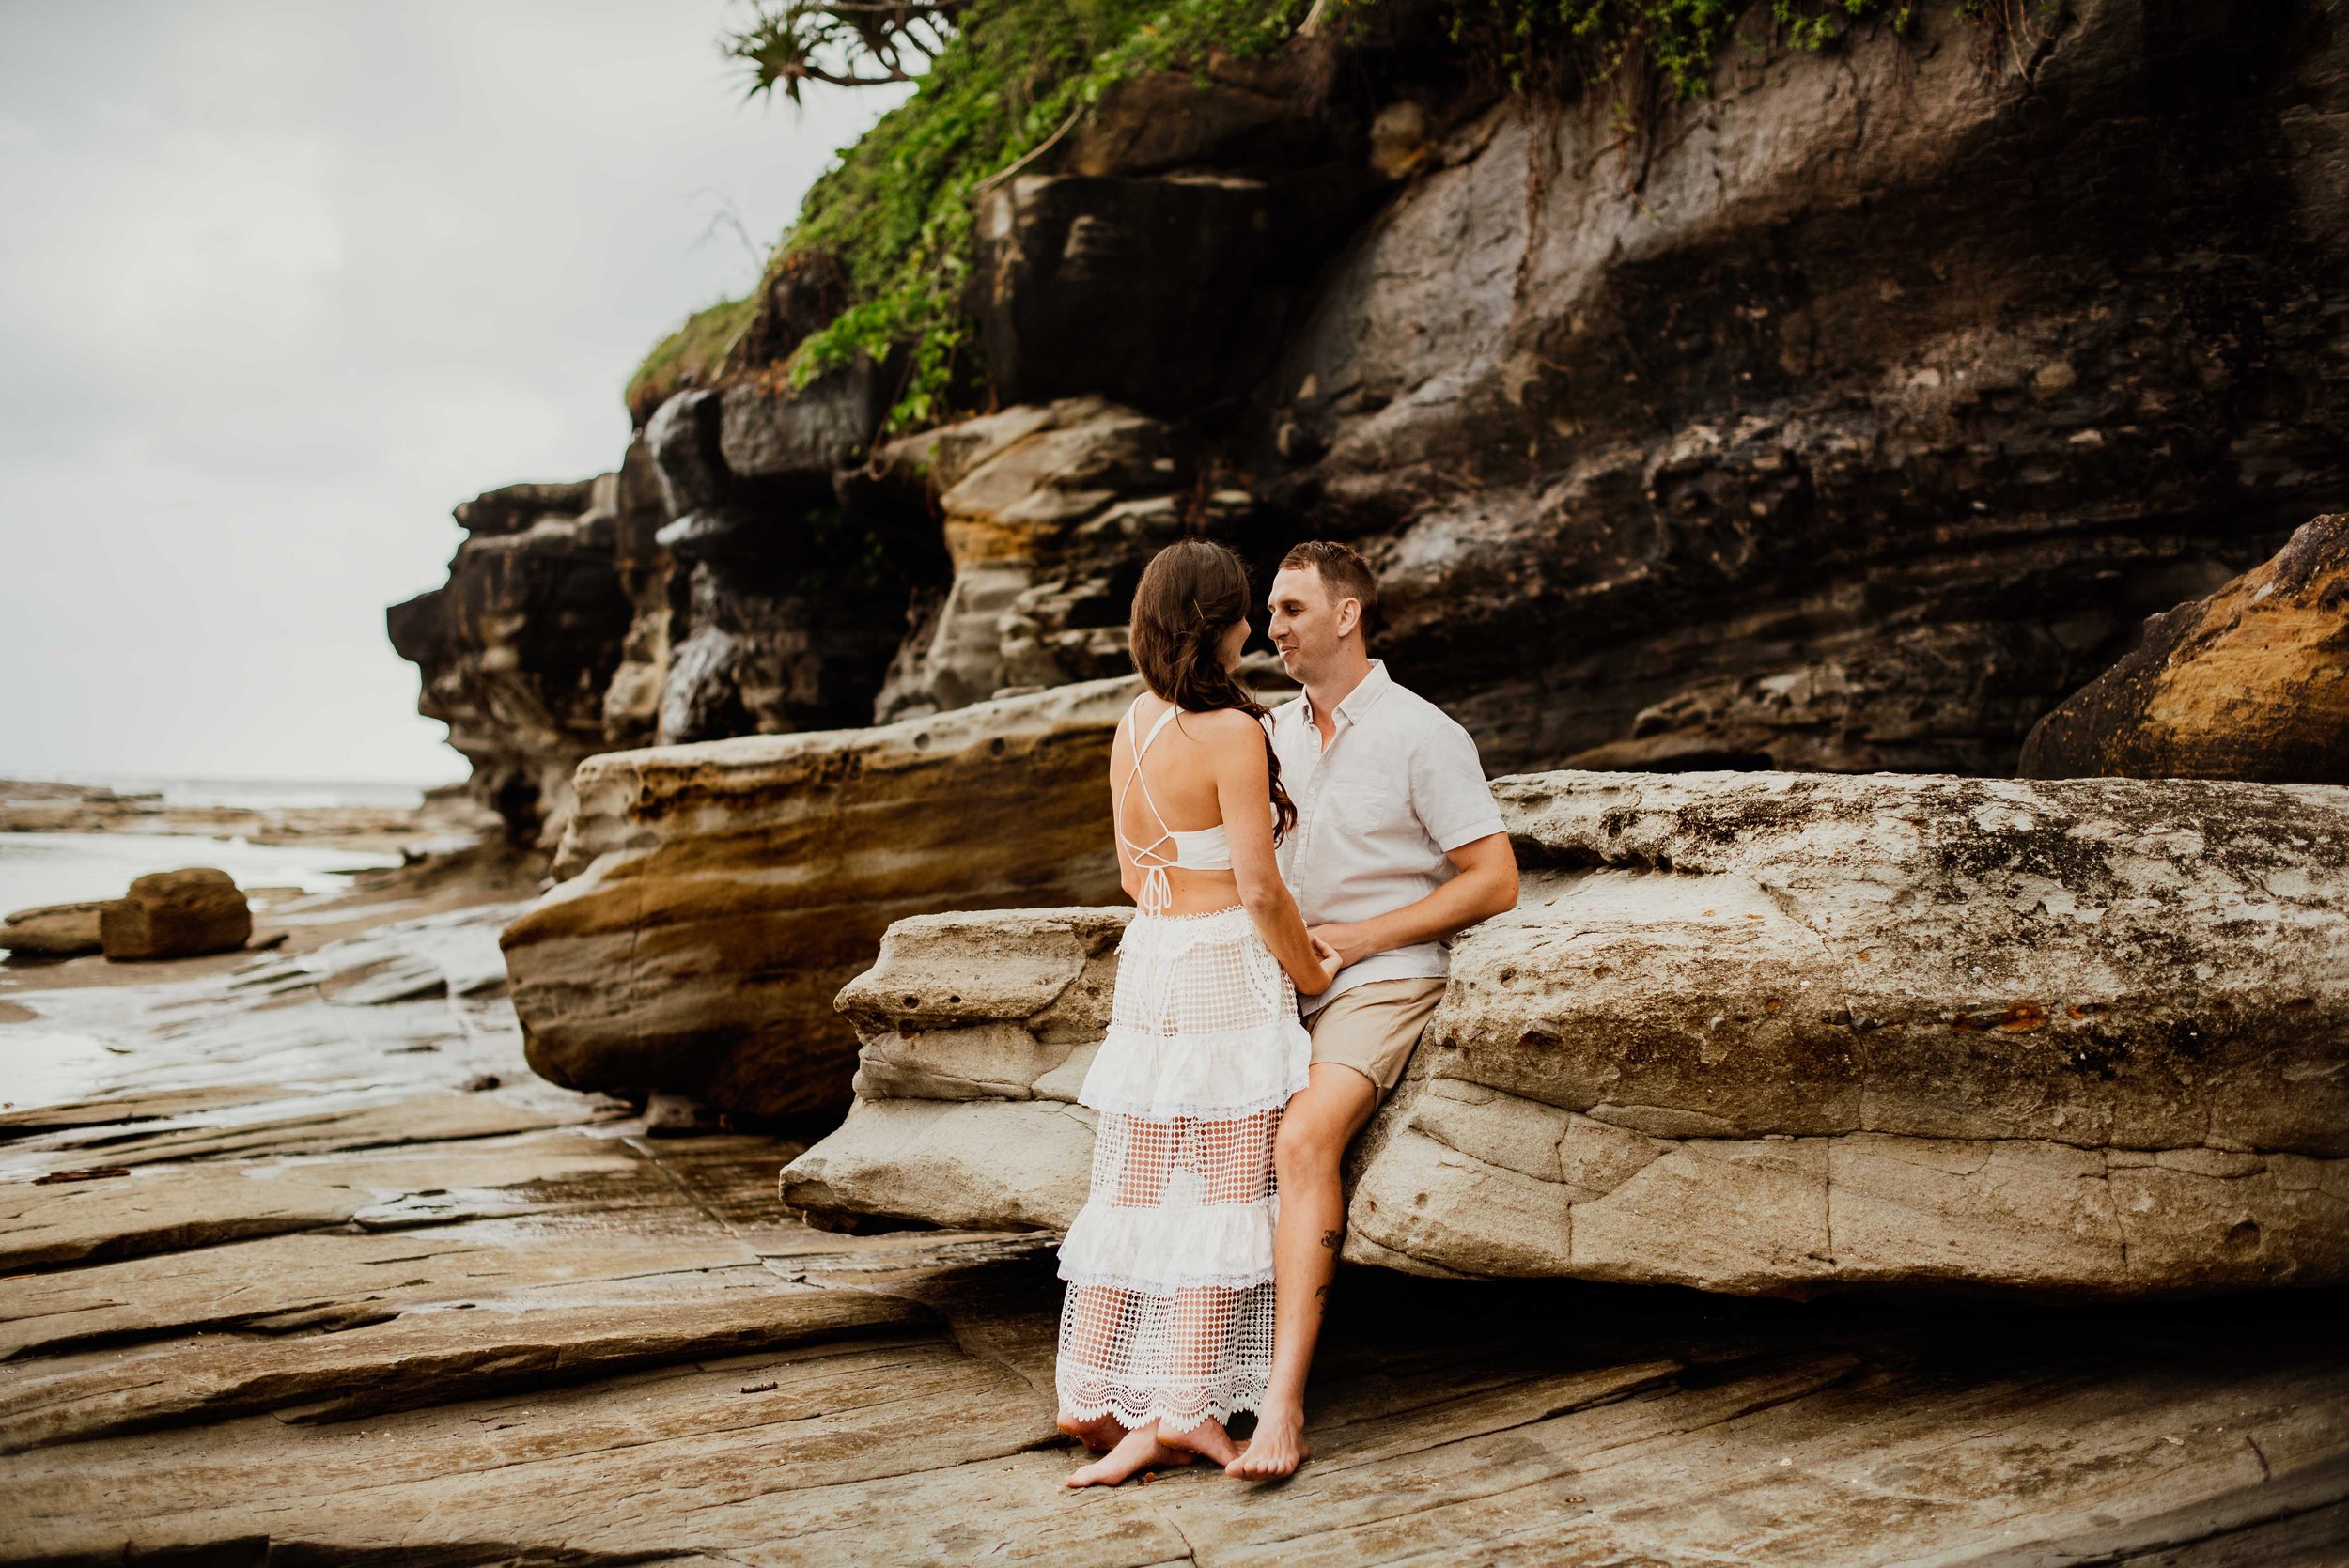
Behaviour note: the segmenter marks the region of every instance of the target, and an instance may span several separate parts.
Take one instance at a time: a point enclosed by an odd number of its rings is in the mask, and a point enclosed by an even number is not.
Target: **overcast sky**
[[[747,105],[714,40],[731,13],[722,0],[209,0],[154,5],[0,0],[0,775],[90,772],[439,781],[464,774],[439,724],[414,716],[418,675],[384,640],[383,606],[439,584],[458,539],[451,504],[510,480],[578,477],[616,465],[629,433],[619,391],[645,350],[690,312],[754,281],[757,259],[730,230],[704,238],[715,214],[731,210],[762,247],[786,227],[810,179],[893,101],[894,90]]]

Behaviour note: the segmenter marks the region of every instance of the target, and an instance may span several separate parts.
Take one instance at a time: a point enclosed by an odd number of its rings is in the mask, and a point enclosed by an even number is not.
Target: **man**
[[[1290,1474],[1304,1457],[1302,1394],[1346,1225],[1339,1169],[1344,1152],[1399,1078],[1445,986],[1448,938],[1465,926],[1516,906],[1517,869],[1472,738],[1438,707],[1395,683],[1366,649],[1365,622],[1376,610],[1376,582],[1362,560],[1342,544],[1315,540],[1290,550],[1269,589],[1270,637],[1304,694],[1273,712],[1273,745],[1299,818],[1281,847],[1281,864],[1309,927],[1346,961],[1328,991],[1302,1003],[1313,1040],[1309,1085],[1286,1103],[1274,1151],[1281,1210],[1275,1238],[1276,1351],[1253,1437],[1227,1470],[1262,1479]]]

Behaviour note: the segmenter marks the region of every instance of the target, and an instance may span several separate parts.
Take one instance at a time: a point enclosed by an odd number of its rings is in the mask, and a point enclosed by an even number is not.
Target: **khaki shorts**
[[[1312,1040],[1311,1063],[1333,1063],[1356,1069],[1375,1083],[1382,1095],[1396,1085],[1427,1021],[1443,997],[1446,982],[1439,977],[1402,977],[1366,983],[1345,991],[1306,1019]]]

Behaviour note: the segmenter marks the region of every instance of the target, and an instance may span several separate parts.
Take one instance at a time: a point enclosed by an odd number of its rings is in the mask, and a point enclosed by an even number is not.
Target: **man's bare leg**
[[[1275,1345],[1267,1393],[1253,1434],[1243,1452],[1226,1466],[1227,1473],[1254,1480],[1290,1475],[1309,1453],[1303,1434],[1303,1392],[1344,1236],[1346,1219],[1340,1167],[1345,1151],[1377,1106],[1380,1093],[1368,1076],[1343,1064],[1324,1063],[1311,1066],[1309,1086],[1288,1100],[1274,1145],[1281,1210],[1275,1236]]]

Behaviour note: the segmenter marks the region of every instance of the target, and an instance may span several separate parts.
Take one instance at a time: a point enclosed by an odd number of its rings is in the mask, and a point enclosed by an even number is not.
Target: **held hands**
[[[1308,934],[1318,952],[1325,951],[1335,955],[1335,962],[1330,965],[1330,973],[1346,964],[1357,961],[1368,955],[1359,946],[1358,926],[1352,924],[1332,922],[1308,927]]]
[[[1291,973],[1292,982],[1299,995],[1317,996],[1327,990],[1344,961],[1336,950],[1316,937],[1310,937],[1315,965],[1313,972],[1302,974]]]

